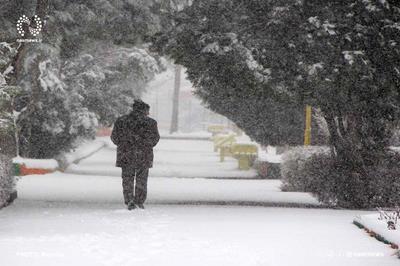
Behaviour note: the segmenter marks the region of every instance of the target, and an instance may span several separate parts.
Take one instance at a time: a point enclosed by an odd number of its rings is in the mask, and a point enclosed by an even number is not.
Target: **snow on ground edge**
[[[384,222],[378,220],[379,214],[370,214],[368,215],[364,215],[355,217],[353,221],[354,224],[361,229],[363,229],[372,237],[385,244],[390,245],[390,247],[397,251],[392,255],[397,255],[400,260],[400,252],[399,248],[400,244],[400,234],[399,227],[397,230],[393,231],[388,230]]]

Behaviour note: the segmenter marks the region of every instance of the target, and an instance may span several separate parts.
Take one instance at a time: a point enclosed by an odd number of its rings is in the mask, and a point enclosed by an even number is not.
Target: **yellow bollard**
[[[304,146],[309,146],[311,143],[311,127],[312,111],[311,106],[307,105],[306,108],[306,115],[305,124],[304,141]]]

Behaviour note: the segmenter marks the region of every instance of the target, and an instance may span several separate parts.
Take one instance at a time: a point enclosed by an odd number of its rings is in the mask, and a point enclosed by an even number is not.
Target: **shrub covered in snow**
[[[11,171],[12,167],[11,162],[7,157],[7,156],[0,154],[0,208],[3,207],[8,204],[8,202],[14,190],[14,178]]]
[[[369,165],[365,165],[365,172],[362,174],[347,168],[346,164],[335,162],[331,157],[326,155],[320,156],[313,156],[305,163],[305,171],[309,172],[311,178],[314,182],[311,188],[311,192],[315,195],[323,202],[331,205],[350,208],[394,207],[400,205],[400,154],[393,152],[389,152],[386,156],[378,160],[373,164]]]
[[[282,158],[283,162],[281,164],[281,174],[283,183],[282,190],[287,191],[297,191],[310,192],[310,186],[312,185],[312,181],[309,174],[305,170],[305,164],[310,157],[315,154],[325,154],[329,153],[329,148],[325,147],[318,146],[314,146],[306,147],[299,146],[293,148],[283,154]]]
[[[299,147],[287,152],[284,156],[284,163],[282,164],[283,190],[292,191],[301,191],[310,192],[314,195],[322,202],[328,205],[349,208],[361,208],[392,207],[400,205],[400,153],[392,151],[388,152],[386,156],[381,158],[372,164],[364,166],[366,170],[362,175],[352,170],[351,165],[339,162],[333,158],[328,148],[305,148]]]

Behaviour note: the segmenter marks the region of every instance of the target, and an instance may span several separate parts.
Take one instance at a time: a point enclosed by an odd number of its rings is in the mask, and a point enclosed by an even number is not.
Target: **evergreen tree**
[[[78,137],[92,137],[98,124],[110,125],[116,117],[126,112],[135,97],[140,97],[146,84],[160,68],[160,59],[146,51],[145,38],[160,27],[160,10],[153,8],[155,1],[128,1],[124,0],[110,1],[43,1],[20,1],[1,1],[1,30],[7,38],[7,42],[18,46],[17,52],[12,61],[10,84],[21,88],[23,95],[18,99],[22,112],[18,121],[22,133],[21,142],[23,156],[41,158],[51,157],[63,150],[68,150]],[[42,43],[19,44],[15,42],[19,37],[15,29],[18,18],[22,13],[30,17],[37,13],[43,20]]]
[[[173,58],[188,69],[189,78],[194,82],[200,96],[215,110],[231,118],[251,136],[263,143],[273,143],[272,139],[279,140],[279,128],[270,127],[276,117],[276,126],[287,121],[285,106],[299,107],[309,104],[320,110],[328,125],[334,165],[328,170],[341,173],[341,177],[332,187],[341,187],[336,192],[344,206],[366,207],[384,194],[376,189],[377,180],[394,180],[393,172],[389,173],[384,169],[395,169],[393,157],[388,150],[388,143],[399,118],[400,104],[399,86],[400,82],[400,11],[398,2],[373,0],[329,1],[305,0],[245,1],[241,0],[207,1],[198,0],[175,16],[176,25],[155,37],[155,47]],[[271,102],[282,108],[283,116],[273,109]],[[268,122],[265,118],[272,113],[274,117]],[[290,136],[284,136],[284,141],[288,141]],[[268,136],[265,140],[260,136]]]
[[[168,27],[164,28],[164,33],[160,33],[155,36],[153,47],[160,52],[167,54],[173,58],[177,64],[183,64],[187,69],[188,78],[195,84],[196,93],[210,109],[227,117],[238,125],[250,136],[262,144],[279,145],[299,145],[303,143],[304,123],[304,104],[287,97],[284,93],[286,89],[283,85],[274,87],[271,84],[271,68],[262,66],[262,40],[246,31],[255,21],[250,18],[248,2],[232,1],[195,1],[191,6],[175,14],[175,21]],[[314,136],[318,135],[317,125],[314,124]],[[322,142],[321,138],[315,137],[314,143]]]

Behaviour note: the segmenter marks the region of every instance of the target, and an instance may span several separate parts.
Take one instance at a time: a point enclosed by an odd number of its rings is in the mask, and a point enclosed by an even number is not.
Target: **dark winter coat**
[[[160,137],[157,126],[157,122],[143,114],[133,112],[128,115],[122,116],[116,120],[111,136],[113,143],[117,145],[117,156],[116,165],[117,167],[132,166],[140,168],[151,168],[153,165],[153,148],[158,142]]]

